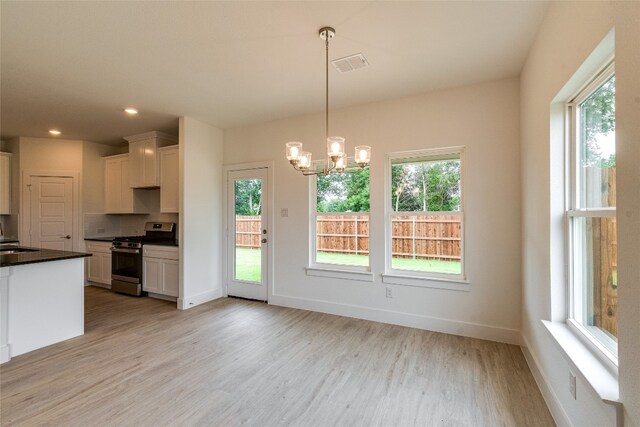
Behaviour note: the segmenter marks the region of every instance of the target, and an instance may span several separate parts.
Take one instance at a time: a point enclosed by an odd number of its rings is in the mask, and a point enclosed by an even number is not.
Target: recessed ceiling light
[[[49,133],[53,135],[57,135],[56,136],[61,134],[61,131],[55,129],[51,129],[50,131],[49,129]]]
[[[124,110],[127,114],[131,115],[135,115],[138,114],[138,110],[134,108],[125,108]]]

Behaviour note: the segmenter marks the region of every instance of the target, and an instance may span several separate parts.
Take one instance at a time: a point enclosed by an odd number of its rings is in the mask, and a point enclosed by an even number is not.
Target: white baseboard
[[[223,297],[221,290],[218,289],[214,291],[210,291],[200,294],[188,297],[189,298],[178,298],[177,303],[178,309],[183,310],[189,309],[201,304]]]
[[[0,364],[7,362],[10,360],[10,345],[8,345],[0,347]]]
[[[406,313],[396,311],[346,304],[310,299],[280,295],[273,295],[269,300],[269,304],[337,315],[410,327],[432,331],[517,345],[521,344],[520,339],[521,335],[519,330],[459,321]]]
[[[558,398],[543,372],[537,359],[530,349],[531,347],[525,335],[523,333],[521,337],[522,343],[521,348],[536,383],[558,427],[572,427],[572,424],[568,416],[564,410]]]

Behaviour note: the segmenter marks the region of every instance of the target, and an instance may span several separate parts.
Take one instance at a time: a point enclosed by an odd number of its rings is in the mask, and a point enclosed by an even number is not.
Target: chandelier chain
[[[329,75],[328,71],[329,69],[328,65],[329,47],[329,38],[328,33],[325,42],[325,129],[326,137],[329,138],[329,117],[328,119],[329,113]]]

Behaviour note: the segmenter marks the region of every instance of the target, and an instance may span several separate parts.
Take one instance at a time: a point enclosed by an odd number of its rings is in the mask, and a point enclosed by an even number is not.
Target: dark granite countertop
[[[162,241],[158,242],[151,242],[145,243],[145,245],[160,246],[166,246],[179,247],[179,245],[177,242],[173,241]]]
[[[87,241],[110,242],[111,242],[118,236],[110,236],[112,237],[106,236],[108,237],[85,237],[84,240]]]
[[[117,236],[114,236],[112,237],[85,237],[84,240],[87,241],[108,242],[112,242]],[[168,246],[179,246],[177,242],[175,241],[161,241],[157,242],[150,242],[144,243],[149,245]]]
[[[34,251],[24,252],[12,254],[3,254],[0,250],[0,267],[7,267],[35,263],[45,262],[69,259],[93,256],[89,253],[77,252],[30,248],[19,246],[4,246],[3,249],[11,248],[14,249],[37,249]]]
[[[16,243],[20,241],[16,238],[6,237],[0,237],[0,244],[12,243]]]

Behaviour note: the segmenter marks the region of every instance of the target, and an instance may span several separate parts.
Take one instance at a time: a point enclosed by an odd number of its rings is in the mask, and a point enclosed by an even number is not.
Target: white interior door
[[[267,183],[267,168],[256,169],[228,172],[228,211],[227,290],[228,295],[258,300],[267,301],[268,289],[268,253],[269,235],[267,227],[268,222]]]
[[[30,181],[30,246],[42,248],[71,251],[73,244],[73,177],[57,177],[31,176]]]

